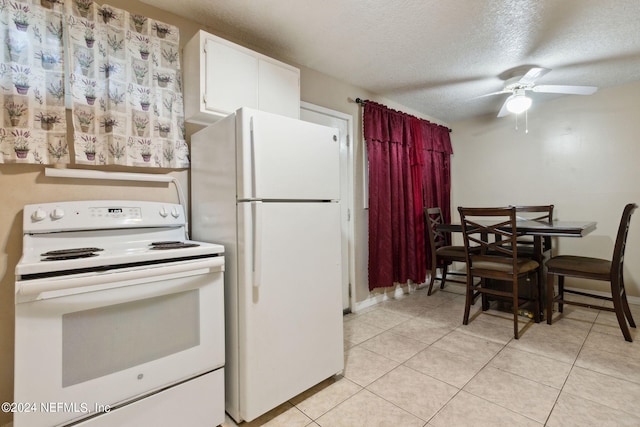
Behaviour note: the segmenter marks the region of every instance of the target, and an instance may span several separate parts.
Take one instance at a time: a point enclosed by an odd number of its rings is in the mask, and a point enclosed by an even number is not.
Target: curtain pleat
[[[425,165],[423,150],[422,124],[420,119],[413,117],[411,121],[411,126],[413,138],[411,146],[411,154],[412,158],[411,169],[413,188],[413,202],[412,206],[415,223],[415,232],[412,234],[415,242],[416,276],[424,277],[426,273],[426,249],[425,245],[426,233],[424,214],[422,203],[424,189],[423,182],[423,169]]]
[[[364,109],[364,134],[367,145],[369,168],[369,289],[392,286],[396,283],[423,283],[426,277],[427,263],[430,257],[426,243],[426,232],[423,207],[440,206],[446,219],[450,219],[450,190],[449,157],[452,152],[448,129],[404,113],[398,112],[371,101],[366,101]]]
[[[61,3],[44,0],[38,2],[14,0],[1,2],[0,19],[0,101],[0,163],[28,163],[37,164],[68,163],[70,159],[66,136],[67,131],[64,98],[64,77],[65,69],[63,39],[63,12]]]
[[[393,247],[392,238],[392,228],[391,179],[390,144],[380,144],[372,141],[367,143],[368,156],[370,165],[377,165],[369,168],[369,183],[370,189],[375,189],[376,197],[370,197],[369,204],[369,285],[370,289],[389,286],[394,281],[393,272],[393,251],[388,249]]]
[[[451,188],[450,165],[450,156],[452,152],[450,140],[449,130],[445,127],[437,125],[423,126],[426,137],[424,141],[428,141],[424,148],[424,152],[425,166],[423,170],[424,200],[424,206],[428,208],[435,207],[440,207],[444,222],[451,222],[450,194]],[[426,253],[427,268],[431,270],[431,251],[429,245],[425,245]]]

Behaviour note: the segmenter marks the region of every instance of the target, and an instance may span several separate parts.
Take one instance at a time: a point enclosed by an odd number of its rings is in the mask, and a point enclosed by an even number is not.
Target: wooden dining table
[[[596,229],[596,222],[592,221],[559,221],[555,220],[550,222],[544,221],[524,219],[517,219],[517,229],[525,235],[540,237],[548,236],[551,237],[583,237]],[[462,224],[458,223],[445,223],[437,226],[437,229],[444,232],[462,232]],[[506,229],[511,228],[507,226]]]
[[[582,237],[590,233],[595,230],[597,225],[595,221],[560,221],[556,220],[550,221],[533,220],[524,218],[518,218],[516,226],[519,233],[534,237],[534,259],[544,266],[545,253],[542,242],[543,238],[548,237]],[[437,229],[443,232],[454,233],[462,233],[462,224],[458,223],[445,223],[437,225]],[[545,313],[544,306],[546,299],[544,295],[546,291],[546,274],[542,273],[539,278],[540,287],[543,309],[541,315],[541,320]],[[509,230],[511,226],[504,226],[505,230]]]

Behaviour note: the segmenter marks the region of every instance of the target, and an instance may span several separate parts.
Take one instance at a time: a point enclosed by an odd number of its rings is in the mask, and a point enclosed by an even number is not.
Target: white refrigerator
[[[226,393],[226,410],[237,422],[252,420],[327,378],[342,371],[344,367],[342,311],[339,146],[336,129],[242,107],[235,113],[195,133],[191,140],[191,209],[193,238],[225,245]]]

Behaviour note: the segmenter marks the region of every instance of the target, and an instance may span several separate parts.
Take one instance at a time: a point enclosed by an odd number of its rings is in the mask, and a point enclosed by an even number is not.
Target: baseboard
[[[628,299],[629,304],[635,305],[639,305],[640,307],[640,297],[631,296],[627,296],[627,301]]]
[[[630,305],[640,305],[640,297],[633,296],[627,295],[627,299]],[[589,289],[588,292],[597,295],[606,297],[612,295],[609,293],[600,291],[592,290]],[[585,289],[583,288],[565,287],[566,290],[571,291],[585,291]]]
[[[397,299],[418,289],[428,286],[428,282],[418,284],[408,284],[402,285],[398,284],[393,288],[387,288],[381,293],[371,295],[366,299],[360,302],[356,302],[353,311],[355,313],[367,308],[388,300]]]
[[[428,286],[428,282],[420,284],[398,285],[392,289],[387,289],[382,293],[371,295],[366,299],[360,302],[356,302],[352,313],[356,313],[367,308],[389,300],[401,298],[403,295],[411,293],[411,292]],[[629,304],[640,306],[640,297],[632,296],[627,296]],[[588,291],[598,295],[605,296],[609,295],[605,292],[595,291]],[[580,290],[582,289],[567,287],[566,290]],[[9,426],[2,426],[5,427],[11,427]]]

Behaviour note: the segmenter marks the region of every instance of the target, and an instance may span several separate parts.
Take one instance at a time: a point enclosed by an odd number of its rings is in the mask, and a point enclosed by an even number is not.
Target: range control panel
[[[185,225],[186,221],[183,207],[179,204],[142,201],[122,201],[101,200],[97,201],[80,201],[47,203],[26,205],[23,212],[23,233],[43,233],[47,232],[125,228],[154,227],[164,226],[177,227]]]
[[[142,217],[141,209],[138,207],[98,207],[96,208],[89,208],[89,214],[91,217],[98,218],[108,217],[109,218],[122,218],[137,219],[141,219]]]

